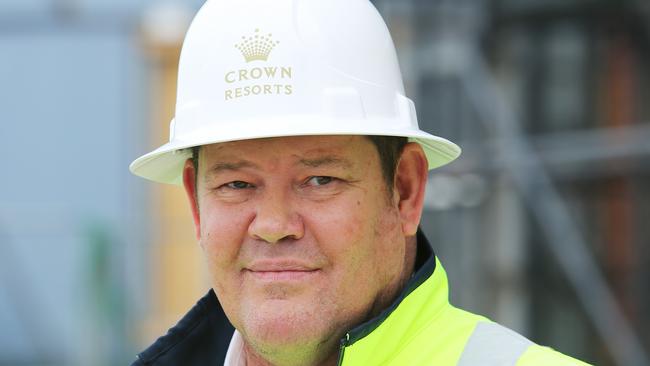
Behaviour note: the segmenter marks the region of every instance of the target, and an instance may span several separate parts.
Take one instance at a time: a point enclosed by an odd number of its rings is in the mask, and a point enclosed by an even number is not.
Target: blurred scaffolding
[[[465,151],[457,162],[430,175],[423,226],[450,275],[452,303],[486,315],[517,330],[536,341],[598,365],[647,365],[650,346],[650,265],[650,163],[650,62],[650,3],[644,0],[613,1],[603,0],[375,0],[397,44],[408,95],[416,101],[421,128],[457,141]],[[0,128],[3,167],[0,206],[0,365],[127,365],[137,351],[166,331],[209,288],[182,190],[148,183],[130,176],[126,167],[132,159],[164,142],[174,107],[177,63],[183,33],[202,0],[11,0],[0,2],[0,101],[5,119]]]

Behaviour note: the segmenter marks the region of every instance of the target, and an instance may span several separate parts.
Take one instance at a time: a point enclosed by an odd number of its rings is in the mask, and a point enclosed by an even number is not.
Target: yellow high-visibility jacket
[[[448,284],[446,272],[436,257],[431,253],[426,261],[413,276],[400,296],[392,305],[376,318],[348,332],[341,342],[339,366],[370,365],[495,366],[569,366],[587,364],[557,352],[550,348],[539,346],[511,330],[480,316],[456,308],[448,302]],[[418,245],[421,249],[426,240],[423,235],[418,234]]]

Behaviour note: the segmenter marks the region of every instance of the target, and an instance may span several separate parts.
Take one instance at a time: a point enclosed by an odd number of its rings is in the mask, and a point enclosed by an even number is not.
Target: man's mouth
[[[272,260],[260,260],[252,263],[243,270],[256,279],[267,282],[290,281],[298,281],[305,280],[313,276],[319,272],[319,269],[304,262],[295,260],[281,260],[276,259]]]

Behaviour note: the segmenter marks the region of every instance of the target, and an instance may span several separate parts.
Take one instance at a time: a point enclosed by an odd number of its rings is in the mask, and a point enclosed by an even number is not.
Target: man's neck
[[[403,290],[416,269],[417,249],[417,241],[416,236],[406,237],[403,269],[397,281],[397,285],[393,285],[393,291],[382,297],[376,299],[368,314],[362,323],[376,317],[384,310],[391,305]]]

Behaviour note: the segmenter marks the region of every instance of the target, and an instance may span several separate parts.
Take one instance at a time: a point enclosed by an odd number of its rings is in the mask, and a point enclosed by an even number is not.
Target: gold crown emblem
[[[280,42],[272,40],[272,36],[271,32],[266,35],[260,34],[259,29],[255,29],[255,34],[248,37],[244,36],[243,35],[241,43],[235,45],[235,48],[239,49],[244,57],[247,63],[256,60],[267,61],[269,55],[274,48]]]

